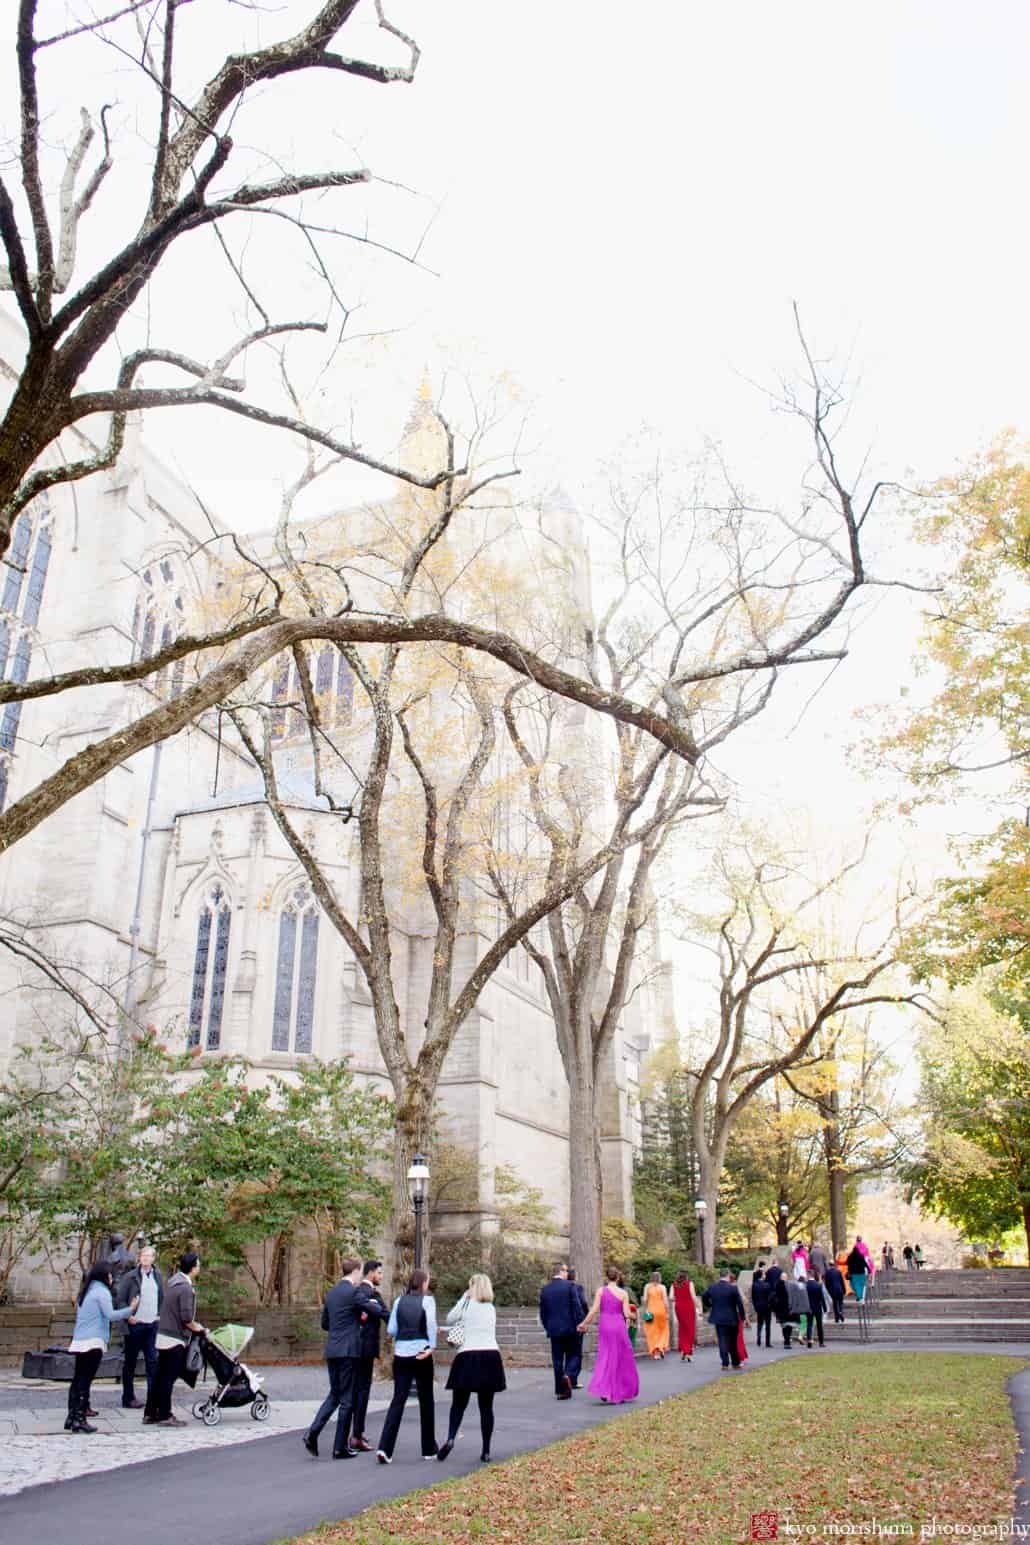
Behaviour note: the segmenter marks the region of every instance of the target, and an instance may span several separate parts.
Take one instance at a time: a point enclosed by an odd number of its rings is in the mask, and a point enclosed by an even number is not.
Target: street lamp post
[[[415,1217],[414,1267],[417,1271],[422,1266],[423,1248],[423,1220],[430,1176],[430,1171],[425,1157],[420,1153],[416,1153],[407,1173],[407,1180]]]
[[[706,1255],[705,1230],[705,1221],[707,1210],[707,1202],[702,1198],[698,1198],[694,1204],[697,1217],[697,1222],[700,1250],[700,1264],[707,1264]]]

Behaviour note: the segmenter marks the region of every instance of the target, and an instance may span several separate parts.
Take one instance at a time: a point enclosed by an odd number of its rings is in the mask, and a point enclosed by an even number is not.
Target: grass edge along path
[[[740,1376],[734,1375],[530,1453],[383,1504],[299,1537],[291,1545],[463,1544],[484,1539],[495,1545],[574,1545],[591,1540],[613,1545],[688,1541],[711,1545],[770,1538],[977,1538],[1012,1518],[1017,1437],[1005,1383],[1028,1363],[1019,1357],[893,1352],[822,1357],[808,1353]]]

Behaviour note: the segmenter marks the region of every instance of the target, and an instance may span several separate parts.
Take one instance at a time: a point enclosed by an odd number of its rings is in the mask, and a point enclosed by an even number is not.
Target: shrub
[[[631,1219],[618,1216],[604,1218],[601,1227],[602,1254],[605,1264],[617,1265],[623,1272],[638,1257],[644,1244],[644,1233]]]
[[[553,1262],[551,1256],[509,1243],[502,1237],[486,1241],[475,1235],[458,1237],[434,1237],[430,1264],[433,1281],[433,1291],[440,1305],[451,1305],[465,1292],[471,1275],[479,1271],[488,1272],[493,1283],[496,1303],[504,1307],[536,1305],[542,1284],[548,1279]]]

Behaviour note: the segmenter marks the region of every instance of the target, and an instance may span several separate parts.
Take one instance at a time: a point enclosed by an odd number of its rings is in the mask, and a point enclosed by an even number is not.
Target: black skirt
[[[499,1350],[462,1351],[457,1353],[452,1364],[446,1386],[449,1391],[486,1392],[501,1392],[507,1388],[502,1358]]]

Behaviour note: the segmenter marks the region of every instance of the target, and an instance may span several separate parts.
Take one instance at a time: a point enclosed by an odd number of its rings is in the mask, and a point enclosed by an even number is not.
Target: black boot
[[[93,1434],[98,1430],[87,1421],[88,1397],[81,1395],[77,1397],[70,1430],[75,1433]]]

